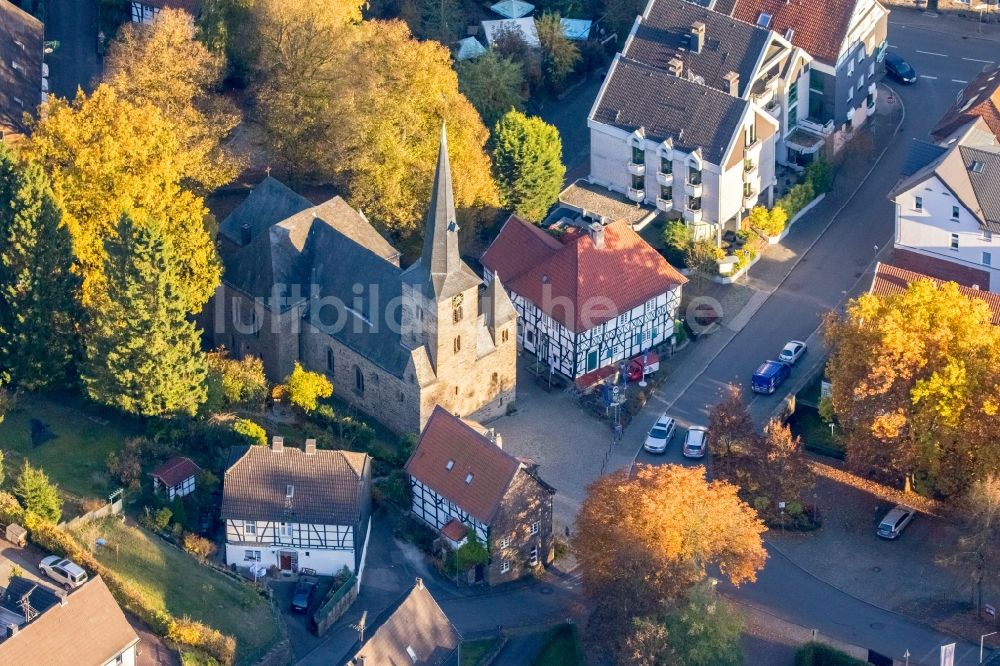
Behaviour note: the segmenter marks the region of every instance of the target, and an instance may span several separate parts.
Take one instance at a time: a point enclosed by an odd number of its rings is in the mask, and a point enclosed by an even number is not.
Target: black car
[[[917,75],[913,67],[905,60],[901,57],[893,53],[888,53],[885,57],[884,62],[887,75],[903,84],[911,84],[915,83],[917,79]]]
[[[315,578],[309,577],[301,577],[297,583],[292,597],[291,608],[293,612],[304,613],[308,610],[316,591],[318,582]]]

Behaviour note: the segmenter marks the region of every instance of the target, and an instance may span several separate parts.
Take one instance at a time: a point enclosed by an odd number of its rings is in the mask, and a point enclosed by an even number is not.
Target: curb
[[[913,29],[921,31],[947,35],[960,39],[974,39],[986,42],[1000,42],[1000,35],[984,34],[975,32],[969,33],[960,28],[946,29],[939,27],[931,27],[921,24],[905,22],[913,17],[908,12],[899,16],[900,20],[892,21],[892,11],[900,9],[915,9],[910,7],[889,3],[890,10],[889,19],[889,24]],[[933,18],[943,18],[947,21],[962,21],[963,25],[972,26],[978,25],[978,20],[945,14],[938,14]],[[922,17],[929,16],[924,12],[919,12]]]

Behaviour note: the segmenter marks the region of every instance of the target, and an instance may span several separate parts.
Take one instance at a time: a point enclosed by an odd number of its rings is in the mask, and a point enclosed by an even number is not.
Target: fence
[[[340,619],[357,598],[359,590],[359,582],[356,576],[352,576],[338,588],[333,590],[321,606],[313,615],[313,625],[316,635],[323,636],[336,621]]]
[[[120,489],[110,495],[108,503],[99,508],[76,517],[69,521],[64,521],[57,526],[61,529],[67,530],[76,526],[93,520],[111,515],[116,515],[121,513],[123,509],[123,491]]]

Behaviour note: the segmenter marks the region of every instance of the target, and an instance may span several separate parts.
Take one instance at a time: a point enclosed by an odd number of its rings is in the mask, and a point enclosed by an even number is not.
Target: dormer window
[[[455,462],[453,459],[449,459],[446,464],[446,470],[450,471],[451,470],[452,470],[455,464]]]
[[[474,477],[473,473],[469,472],[465,478],[465,483],[470,485]]]
[[[294,496],[294,485],[290,484],[289,483],[286,487],[286,499],[292,499]]]
[[[769,29],[773,18],[772,14],[762,12],[759,16],[757,21],[757,25],[762,28]]]

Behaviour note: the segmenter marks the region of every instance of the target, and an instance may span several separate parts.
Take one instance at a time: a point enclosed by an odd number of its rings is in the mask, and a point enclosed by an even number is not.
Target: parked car
[[[683,446],[682,451],[683,456],[689,458],[701,458],[705,456],[707,448],[707,428],[700,426],[693,426],[688,429]]]
[[[307,611],[315,595],[318,583],[317,579],[311,576],[301,576],[294,590],[291,603],[291,608],[293,612],[304,613]]]
[[[798,360],[807,350],[807,346],[805,342],[796,340],[792,340],[786,344],[778,356],[778,360],[793,366]]]
[[[57,556],[47,556],[40,561],[39,570],[45,575],[60,584],[67,590],[71,590],[84,584],[88,579],[88,574],[83,568],[71,561]]]
[[[913,67],[903,58],[893,53],[887,53],[884,60],[886,72],[888,76],[903,84],[912,84],[916,82],[918,77]]]
[[[768,394],[773,394],[781,384],[787,379],[790,374],[790,366],[785,363],[773,360],[768,360],[758,367],[752,378],[751,385],[752,390],[757,393]]]
[[[664,412],[653,426],[648,433],[643,448],[647,451],[653,453],[664,453],[675,431],[675,420]]]
[[[878,536],[887,539],[895,539],[900,535],[903,530],[912,520],[915,515],[915,510],[909,506],[903,505],[898,505],[887,513],[879,525],[876,532]]]

